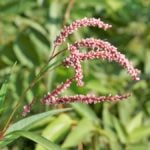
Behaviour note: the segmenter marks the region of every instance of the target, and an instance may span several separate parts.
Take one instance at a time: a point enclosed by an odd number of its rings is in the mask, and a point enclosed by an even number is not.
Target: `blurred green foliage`
[[[69,105],[63,105],[63,107],[70,107],[74,109],[70,111],[62,113],[59,115],[47,117],[46,114],[41,114],[42,112],[53,109],[59,112],[59,108],[55,106],[47,107],[43,106],[39,101],[44,94],[56,87],[56,85],[63,81],[71,75],[72,71],[67,70],[63,67],[59,67],[53,71],[47,72],[44,77],[31,89],[27,93],[19,108],[16,113],[12,123],[19,121],[24,121],[21,115],[22,106],[27,103],[31,102],[32,98],[36,98],[30,114],[32,118],[28,118],[31,122],[24,129],[22,124],[16,127],[14,123],[15,128],[18,132],[10,134],[0,141],[0,146],[4,145],[5,149],[21,149],[38,150],[48,147],[51,149],[59,149],[56,144],[63,149],[77,149],[98,150],[148,150],[150,146],[150,21],[150,0],[57,0],[0,0],[0,93],[0,129],[4,129],[3,128],[10,115],[23,92],[29,85],[39,72],[39,71],[46,63],[53,47],[52,43],[58,33],[64,24],[68,24],[77,19],[85,17],[99,17],[104,21],[113,25],[112,29],[106,32],[93,28],[84,28],[68,38],[70,42],[86,37],[94,37],[106,40],[113,44],[133,62],[135,66],[141,70],[141,80],[135,84],[125,72],[124,70],[114,63],[94,61],[83,63],[84,69],[84,78],[85,84],[84,88],[78,88],[74,85],[63,93],[69,95],[77,93],[85,93],[92,92],[98,95],[106,95],[110,93],[114,94],[122,92],[132,91],[132,95],[128,100],[115,103],[103,103],[92,105],[88,105],[77,103]],[[37,117],[32,114],[42,115],[38,122],[32,122],[32,119]],[[61,55],[53,61],[60,62],[65,56]],[[40,144],[46,144],[41,148],[42,145],[36,145],[32,140]],[[12,67],[16,61],[17,63],[12,70]],[[55,64],[47,66],[53,68]],[[21,136],[28,138],[17,138]],[[64,48],[61,46],[58,51]],[[46,138],[43,139],[40,135]]]

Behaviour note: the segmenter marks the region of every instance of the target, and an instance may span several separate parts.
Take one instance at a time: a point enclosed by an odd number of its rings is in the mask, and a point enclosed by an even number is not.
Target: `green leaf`
[[[127,128],[128,133],[132,132],[133,130],[141,126],[142,123],[143,113],[141,112],[139,113],[128,123]]]
[[[34,67],[33,66],[33,64],[29,59],[22,51],[18,44],[16,43],[15,42],[13,47],[14,51],[14,54],[15,52],[16,56],[23,66],[24,65],[25,65],[29,67],[30,68]]]
[[[11,69],[10,73],[7,75],[6,76],[4,81],[1,87],[0,92],[0,113],[3,111],[4,107],[4,101],[7,93],[8,85],[9,80],[14,68],[16,65],[16,64],[15,62]]]
[[[104,128],[107,129],[114,127],[113,126],[112,120],[112,116],[109,110],[109,104],[107,103],[105,103],[103,109],[103,120]]]
[[[150,52],[148,51],[147,50],[145,57],[145,61],[144,70],[145,74],[150,75]]]
[[[42,135],[42,136],[51,141],[56,142],[60,141],[69,130],[70,130],[72,122],[71,118],[67,115],[66,114],[62,114],[52,122],[43,130]],[[36,150],[46,150],[44,149],[39,145],[37,145]]]
[[[113,116],[111,112],[110,111],[110,106],[109,108],[110,104],[108,103],[104,103],[103,112],[103,120],[104,128],[107,132],[107,134],[109,137],[109,141],[111,150],[121,149],[121,145],[120,147],[119,142],[117,138],[117,134],[115,133],[113,129],[114,129]]]
[[[9,136],[5,136],[1,141],[0,139],[0,148],[4,147],[10,143],[12,142],[20,136],[17,135],[7,135]]]
[[[111,0],[106,0],[106,5],[107,3],[108,7],[114,11],[118,11],[118,10],[122,9],[123,5],[124,5],[124,1],[117,0],[113,0],[109,1]]]
[[[87,136],[88,137],[90,135],[91,131],[94,131],[95,129],[95,127],[92,121],[93,120],[90,120],[86,118],[82,119],[78,124],[76,128],[75,126],[75,130],[74,128],[67,137],[67,138],[64,143],[63,142],[62,148],[72,147],[76,146],[85,140]]]
[[[34,126],[35,123],[41,121],[43,121],[41,120],[46,118],[44,117],[49,117],[60,113],[63,112],[65,112],[70,110],[72,109],[66,108],[68,109],[64,109],[54,110],[50,111],[35,115],[31,116],[21,120],[14,124],[9,127],[5,134],[6,134],[4,139],[2,140],[4,141],[0,141],[0,146],[5,146],[13,141],[19,137],[19,135],[14,135],[10,133],[15,132],[19,130],[27,130],[31,128],[32,128],[32,124]]]
[[[47,38],[47,34],[45,29],[44,31],[44,29],[41,25],[34,21],[29,19],[17,16],[15,19],[15,23],[21,25],[19,26],[25,25],[29,26],[36,30],[43,35],[44,35],[45,38]]]
[[[32,132],[24,131],[15,131],[17,132],[13,132],[12,134],[22,136],[31,140],[39,144],[48,150],[60,150],[59,146],[55,144],[43,137],[39,135]]]
[[[137,144],[127,145],[126,150],[149,150],[150,144],[150,143],[135,143]]]
[[[14,1],[10,1],[6,3],[3,4],[5,5],[0,5],[0,13],[1,13],[6,16],[9,15],[16,14],[20,12],[22,12],[34,6],[34,3],[31,1],[25,0],[19,1],[21,0],[16,0]]]
[[[65,114],[61,114],[61,115],[48,125],[43,131],[42,135],[52,141],[59,141],[61,136],[62,136],[67,132],[70,130],[72,122],[71,118],[67,115]]]
[[[127,141],[127,134],[124,127],[123,126],[119,120],[114,116],[113,116],[112,120],[113,118],[113,123],[115,128],[120,141],[123,143],[126,143]]]
[[[4,101],[6,96],[8,85],[8,83],[10,75],[11,74],[7,75],[1,87],[0,92],[0,110],[2,110],[4,105]]]
[[[76,111],[78,113],[83,117],[87,118],[91,120],[93,120],[97,122],[98,120],[97,116],[96,115],[93,110],[88,106],[90,105],[79,103],[72,103],[71,105]]]
[[[137,142],[141,140],[142,140],[148,136],[150,136],[150,125],[144,125],[146,126],[142,126],[138,128],[137,128],[130,133],[129,137],[129,141],[132,143]]]
[[[106,87],[100,82],[95,80],[91,80],[90,82],[89,80],[86,86],[88,89],[93,91],[103,93],[107,93],[108,91],[108,87]]]
[[[60,113],[63,112],[71,110],[72,109],[66,108],[68,109],[64,109],[54,110],[42,113],[34,115],[30,117],[28,117],[19,121],[14,124],[10,126],[6,132],[6,134],[13,132],[18,130],[29,129],[32,125],[33,124],[37,122],[46,117],[55,115]]]

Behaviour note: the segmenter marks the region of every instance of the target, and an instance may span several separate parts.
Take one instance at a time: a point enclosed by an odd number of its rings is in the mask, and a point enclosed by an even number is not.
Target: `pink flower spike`
[[[46,102],[50,99],[54,100],[52,99],[55,99],[55,96],[57,96],[63,91],[69,87],[74,79],[74,77],[70,79],[68,79],[63,83],[60,85],[54,90],[50,93],[49,93],[41,99],[42,104],[43,103],[48,103]]]
[[[83,86],[84,84],[82,81],[83,75],[81,65],[79,58],[79,52],[76,48],[75,46],[71,46],[69,47],[71,54],[71,56],[70,57],[72,61],[71,63],[72,63],[75,70],[75,78],[77,82],[77,86]]]
[[[117,48],[109,43],[99,39],[89,38],[86,39],[83,39],[74,43],[75,44],[70,45],[70,50],[72,46],[73,47],[76,47],[76,49],[83,48],[81,47],[91,48],[92,50],[90,52],[86,53],[81,53],[75,54],[79,56],[78,57],[80,61],[92,59],[98,58],[107,59],[110,61],[114,61],[118,63],[127,70],[128,74],[130,74],[131,75],[133,80],[139,80],[139,76],[140,72],[139,70],[134,68],[131,62],[126,58],[124,57],[126,56],[117,51]],[[68,66],[73,64],[72,60],[71,62],[72,57],[70,55],[70,58],[68,58],[65,60],[65,64],[69,65]]]
[[[107,96],[103,96],[97,97],[95,95],[91,95],[87,94],[89,95],[81,95],[69,96],[65,96],[58,98],[54,98],[56,99],[50,100],[50,99],[47,101],[49,105],[63,104],[77,102],[85,103],[90,104],[95,103],[93,104],[105,101],[119,101],[125,99],[127,99],[131,94],[118,95],[112,96],[111,95]]]
[[[84,19],[77,20],[72,23],[68,26],[64,27],[61,32],[57,37],[54,42],[54,47],[61,45],[63,41],[65,41],[66,38],[71,34],[77,30],[78,28],[90,26],[96,27],[97,26],[99,28],[103,28],[104,30],[108,30],[106,29],[111,28],[111,25],[107,24],[106,24],[99,19],[93,18],[82,18]]]

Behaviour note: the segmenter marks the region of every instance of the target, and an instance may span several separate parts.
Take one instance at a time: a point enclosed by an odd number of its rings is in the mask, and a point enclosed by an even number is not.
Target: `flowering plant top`
[[[66,81],[58,86],[52,92],[48,92],[48,94],[44,96],[41,100],[42,103],[48,105],[55,104],[68,103],[77,102],[88,103],[88,104],[101,102],[106,101],[117,101],[122,100],[130,96],[131,94],[116,95],[102,96],[98,97],[94,95],[90,94],[84,95],[79,94],[72,96],[60,96],[59,98],[59,94],[69,87],[72,83],[75,80],[77,84],[75,85],[80,86],[84,86],[83,78],[83,74],[81,62],[85,61],[86,60],[101,59],[105,59],[109,61],[114,61],[118,63],[119,65],[123,67],[132,78],[134,80],[140,80],[139,76],[140,72],[139,70],[134,68],[132,64],[125,56],[125,55],[120,53],[115,46],[111,45],[109,42],[101,40],[101,39],[90,38],[87,38],[76,41],[72,44],[68,45],[67,49],[69,52],[69,56],[64,59],[62,63],[66,68],[73,67],[75,72],[73,77],[69,79],[66,79]],[[105,23],[99,19],[93,18],[82,18],[84,19],[80,19],[73,22],[69,25],[64,27],[60,33],[56,38],[54,41],[54,50],[53,50],[51,58],[56,57],[59,52],[55,54],[54,55],[55,48],[61,45],[66,39],[69,35],[73,33],[77,30],[82,27],[86,27],[91,26],[101,28],[105,30],[106,30],[112,27],[112,26],[106,23]],[[24,114],[28,113],[30,108],[30,105],[26,105],[26,107],[24,107]],[[80,52],[80,48],[84,48],[82,47],[90,49],[90,51],[86,52]]]
[[[60,85],[50,93],[49,93],[41,99],[41,102],[47,105],[54,104],[67,103],[76,102],[91,103],[95,103],[103,101],[114,101],[121,100],[128,97],[130,94],[119,95],[111,96],[105,96],[97,97],[94,95],[79,95],[58,97],[59,94],[64,90],[70,86],[74,79],[77,83],[77,86],[84,86],[82,68],[81,62],[86,60],[99,59],[106,59],[110,61],[115,61],[125,69],[126,69],[129,75],[131,75],[132,79],[135,80],[139,80],[139,76],[140,72],[139,70],[134,68],[131,62],[122,54],[118,51],[116,47],[107,42],[100,39],[88,38],[78,41],[74,41],[76,42],[68,46],[69,54],[70,54],[63,62],[64,66],[68,67],[73,67],[75,71],[75,75],[71,79],[67,79],[65,82]],[[93,18],[82,18],[84,19],[77,20],[73,22],[69,25],[64,27],[60,33],[56,38],[54,42],[54,47],[60,46],[66,39],[68,36],[80,28],[83,27],[91,26],[101,28],[105,30],[111,28],[111,25],[105,23],[99,19]],[[82,53],[78,50],[83,47],[92,49],[90,51]]]

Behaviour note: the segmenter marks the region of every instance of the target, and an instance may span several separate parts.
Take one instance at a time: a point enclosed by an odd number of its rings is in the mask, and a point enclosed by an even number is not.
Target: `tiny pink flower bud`
[[[29,113],[31,109],[31,105],[30,104],[28,105],[23,106],[23,110],[22,115],[24,117]]]
[[[34,99],[28,104],[23,106],[22,116],[25,117],[29,112],[30,114],[31,108],[31,107],[35,99]]]

